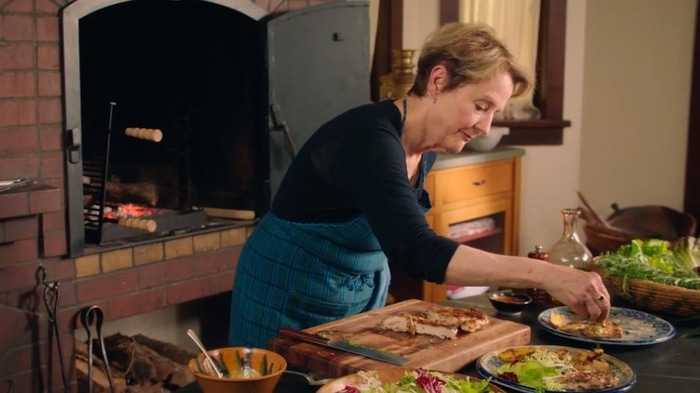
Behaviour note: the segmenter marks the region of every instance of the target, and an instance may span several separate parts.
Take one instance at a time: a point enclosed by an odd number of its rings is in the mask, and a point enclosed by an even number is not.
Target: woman
[[[610,309],[609,296],[598,275],[527,258],[497,255],[469,247],[437,235],[428,227],[424,215],[431,205],[422,184],[438,152],[459,153],[470,139],[488,132],[495,113],[503,109],[510,97],[522,94],[528,87],[528,80],[514,63],[511,55],[486,26],[449,24],[432,34],[424,46],[419,59],[416,80],[408,96],[400,100],[366,105],[348,111],[322,126],[303,147],[290,167],[279,189],[270,212],[262,219],[240,256],[232,297],[230,344],[266,347],[281,327],[304,328],[384,306],[389,282],[388,258],[415,277],[439,283],[542,288],[585,318],[604,319]]]

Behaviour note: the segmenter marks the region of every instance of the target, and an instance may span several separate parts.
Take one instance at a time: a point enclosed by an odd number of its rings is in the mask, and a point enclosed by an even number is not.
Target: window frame
[[[510,134],[503,137],[501,144],[520,145],[563,145],[563,130],[572,124],[563,118],[564,76],[566,27],[566,0],[541,0],[540,23],[538,42],[538,52],[536,69],[535,104],[541,111],[542,118],[537,120],[517,121],[495,121],[493,126],[510,127]],[[440,24],[459,21],[459,0],[440,0]]]

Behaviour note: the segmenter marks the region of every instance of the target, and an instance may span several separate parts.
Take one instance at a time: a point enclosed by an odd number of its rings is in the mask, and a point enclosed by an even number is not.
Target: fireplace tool
[[[84,195],[90,199],[89,205],[84,208],[84,222],[87,240],[99,244],[101,242],[104,220],[104,216],[106,193],[105,189],[110,173],[110,156],[113,120],[116,103],[110,101],[104,149],[104,157],[100,156],[92,160],[84,160],[84,173],[90,180],[87,184],[83,184]]]
[[[104,343],[102,332],[102,325],[104,317],[102,309],[96,305],[89,306],[81,311],[80,319],[86,333],[88,349],[88,393],[92,393],[93,389],[92,370],[94,353],[93,350],[92,329],[91,328],[94,322],[96,335],[100,348],[102,359],[110,388],[110,392],[114,393],[114,388],[108,359]]]
[[[43,287],[43,301],[47,311],[50,333],[50,343],[55,339],[57,348],[61,375],[63,386],[66,393],[70,391],[69,385],[66,377],[63,353],[61,343],[57,317],[57,307],[59,299],[59,283],[56,281],[47,282],[47,275],[44,267],[40,266],[37,271],[38,277]]]

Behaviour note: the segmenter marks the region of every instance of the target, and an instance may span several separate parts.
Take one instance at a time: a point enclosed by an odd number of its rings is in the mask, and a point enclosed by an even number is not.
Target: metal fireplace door
[[[369,10],[367,1],[343,1],[319,5],[292,12],[270,19],[267,24],[269,80],[270,168],[271,196],[275,194],[294,156],[313,133],[323,124],[337,115],[355,106],[368,103],[370,99],[369,48]]]

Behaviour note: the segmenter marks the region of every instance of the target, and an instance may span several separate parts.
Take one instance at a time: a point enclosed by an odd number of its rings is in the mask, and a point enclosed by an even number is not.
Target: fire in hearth
[[[104,211],[104,218],[113,220],[117,220],[131,218],[149,217],[159,215],[167,211],[167,209],[163,209],[153,208],[131,203],[124,204],[119,204],[114,208],[107,206]]]

